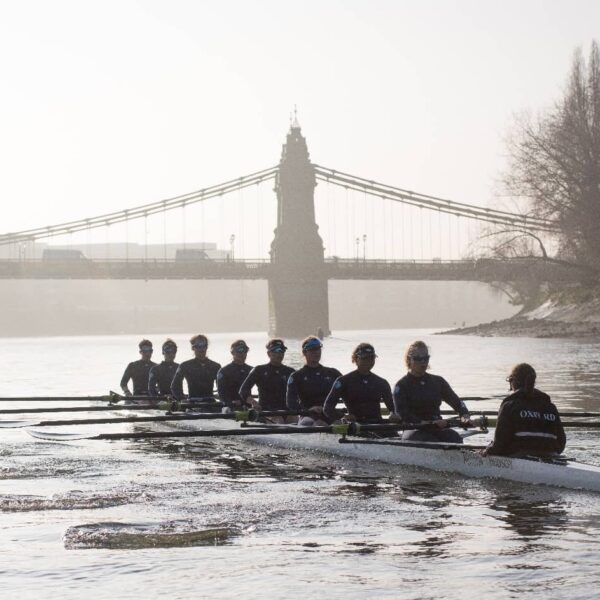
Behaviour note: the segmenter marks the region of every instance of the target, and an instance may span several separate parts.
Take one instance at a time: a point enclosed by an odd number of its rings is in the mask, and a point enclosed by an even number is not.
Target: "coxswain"
[[[440,407],[443,400],[457,412],[463,424],[467,426],[471,420],[466,406],[452,389],[446,380],[440,376],[427,373],[430,357],[429,349],[423,341],[415,341],[409,345],[405,353],[405,363],[409,372],[397,382],[394,389],[394,415],[392,419],[408,424],[419,424],[425,422],[429,424],[417,429],[409,429],[404,431],[402,439],[412,441],[462,443],[462,438],[459,433],[449,427],[448,421],[441,418]]]
[[[194,354],[194,358],[181,363],[175,373],[171,386],[171,391],[174,398],[179,401],[184,398],[183,385],[183,381],[186,380],[188,391],[188,398],[193,399],[214,399],[214,385],[216,377],[221,365],[207,357],[208,339],[205,335],[200,334],[193,336],[190,340],[191,347]]]
[[[383,402],[391,413],[393,409],[391,389],[388,382],[372,372],[377,357],[374,347],[367,343],[360,343],[354,350],[351,357],[357,369],[336,379],[323,405],[324,416],[332,422],[339,417],[335,407],[339,401],[343,401],[348,411],[347,420],[362,423],[382,423],[381,403]]]
[[[163,396],[167,396],[171,394],[171,384],[179,364],[175,362],[177,350],[177,345],[172,339],[168,338],[162,345],[162,352],[164,360],[150,369],[149,380],[149,395],[153,397]]]
[[[526,363],[520,363],[513,368],[507,380],[513,393],[504,399],[499,409],[494,440],[482,453],[492,455],[549,457],[562,453],[566,444],[566,437],[557,408],[548,395],[535,388],[536,373],[533,367]]]
[[[265,364],[254,367],[239,388],[239,397],[245,399],[249,397],[254,386],[258,388],[258,409],[272,411],[286,409],[286,390],[289,377],[295,371],[291,367],[284,365],[283,362],[287,348],[283,340],[275,338],[269,341],[266,345],[269,362]]]
[[[149,375],[151,368],[157,365],[151,359],[153,351],[152,341],[143,338],[138,344],[141,359],[128,364],[121,379],[120,386],[125,396],[132,396],[128,386],[130,379],[133,383],[133,395],[136,396],[148,396]]]
[[[246,398],[242,399],[239,395],[239,390],[242,384],[248,376],[252,368],[246,362],[247,355],[249,348],[245,341],[240,339],[235,341],[231,344],[230,350],[232,357],[232,361],[228,364],[222,367],[217,374],[217,388],[220,401],[228,408],[236,410],[246,404]]]
[[[342,374],[337,369],[326,367],[320,364],[322,349],[322,344],[319,338],[315,336],[308,336],[302,343],[302,352],[306,365],[288,377],[286,403],[289,410],[312,413],[300,418],[298,424],[303,426],[322,425],[328,424],[323,415],[323,405],[335,381]]]

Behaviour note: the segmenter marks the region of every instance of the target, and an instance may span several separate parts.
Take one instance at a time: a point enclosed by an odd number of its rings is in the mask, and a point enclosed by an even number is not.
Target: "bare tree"
[[[530,214],[554,220],[558,226],[558,260],[563,263],[572,262],[583,267],[600,269],[600,53],[597,42],[593,41],[587,64],[580,49],[575,54],[571,70],[563,96],[552,109],[538,117],[524,116],[518,119],[508,143],[510,161],[508,171],[503,177],[503,184],[510,195],[529,200]],[[532,235],[528,232],[505,231],[495,246],[497,254],[532,252],[532,245],[523,241],[523,236]],[[549,258],[541,240],[537,237],[543,258]]]

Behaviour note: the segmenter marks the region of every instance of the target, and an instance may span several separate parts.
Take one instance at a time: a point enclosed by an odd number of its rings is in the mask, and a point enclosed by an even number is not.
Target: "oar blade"
[[[0,428],[17,428],[30,427],[35,425],[39,422],[36,420],[0,420]]]
[[[97,436],[94,434],[88,434],[72,432],[60,432],[31,429],[26,429],[27,433],[34,438],[50,441],[71,441],[87,439],[93,439]]]

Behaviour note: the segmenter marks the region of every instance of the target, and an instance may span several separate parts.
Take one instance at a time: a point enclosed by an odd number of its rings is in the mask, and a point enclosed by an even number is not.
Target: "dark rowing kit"
[[[184,397],[183,388],[183,381],[186,380],[188,388],[188,396],[191,398],[206,398],[214,396],[214,385],[218,371],[222,368],[220,364],[207,358],[200,359],[195,358],[182,362],[175,373],[171,386],[171,391],[176,400],[180,400]]]
[[[286,398],[287,382],[290,375],[294,373],[294,369],[285,365],[280,365],[276,366],[269,363],[255,367],[252,369],[240,388],[239,392],[240,398],[247,398],[256,384],[258,390],[259,402],[263,410],[284,410],[286,407]]]

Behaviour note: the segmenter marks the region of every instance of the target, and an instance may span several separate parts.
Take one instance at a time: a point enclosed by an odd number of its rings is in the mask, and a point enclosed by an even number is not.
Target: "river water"
[[[0,590],[3,598],[234,598],[303,598],[318,594],[324,598],[366,597],[371,598],[594,598],[600,586],[600,495],[506,482],[467,479],[461,476],[270,448],[237,439],[45,442],[31,439],[23,429],[0,429]],[[600,343],[554,340],[435,336],[423,329],[367,332],[343,331],[325,342],[323,363],[349,372],[351,349],[360,341],[373,342],[379,355],[374,371],[394,383],[404,372],[402,354],[408,341],[423,338],[432,348],[431,372],[445,376],[460,396],[492,396],[506,392],[505,376],[514,363],[528,361],[537,368],[539,387],[550,394],[560,409],[600,410]],[[0,347],[0,360],[4,367],[0,396],[103,394],[117,386],[126,362],[137,359],[137,336],[5,339]],[[567,455],[600,465],[600,430],[568,430]],[[224,363],[233,335],[211,335],[210,357]],[[249,363],[264,362],[264,334],[243,334],[251,348]],[[287,364],[300,365],[298,343],[290,340]],[[471,410],[497,407],[498,399],[470,403]],[[187,336],[178,336],[180,361],[188,357]],[[97,431],[130,430],[132,425],[95,426]],[[488,437],[473,437],[474,443],[484,443]],[[153,336],[158,347],[165,336]]]

